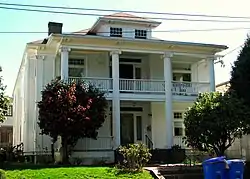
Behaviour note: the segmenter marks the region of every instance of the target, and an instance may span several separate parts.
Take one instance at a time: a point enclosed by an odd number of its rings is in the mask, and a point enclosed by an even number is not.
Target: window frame
[[[123,37],[123,29],[120,27],[110,27],[110,37]]]
[[[79,56],[78,58],[74,57],[69,58],[68,63],[68,70],[69,72],[70,68],[81,69],[83,69],[83,76],[70,76],[69,74],[69,77],[74,77],[79,78],[88,76],[87,75],[87,59],[84,55],[84,57],[81,56],[81,59]],[[83,60],[83,64],[70,64],[71,59],[72,60]]]
[[[135,29],[135,35],[134,33],[135,37],[135,38],[140,39],[147,39],[147,35],[148,31],[145,29]]]

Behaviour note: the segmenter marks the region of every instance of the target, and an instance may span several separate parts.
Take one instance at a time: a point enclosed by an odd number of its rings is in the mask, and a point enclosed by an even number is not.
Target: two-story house
[[[184,135],[183,115],[187,108],[192,105],[199,92],[215,91],[214,61],[217,53],[228,48],[223,45],[207,44],[187,42],[170,41],[158,39],[152,36],[153,30],[162,23],[124,13],[117,13],[112,15],[101,17],[88,29],[66,34],[61,32],[63,24],[52,22],[48,23],[48,38],[27,44],[17,78],[13,94],[15,108],[14,112],[15,124],[22,127],[15,128],[16,144],[23,141],[25,152],[39,151],[46,147],[50,148],[50,137],[39,135],[39,129],[37,125],[38,110],[36,102],[41,100],[40,90],[55,77],[60,76],[62,80],[91,82],[101,89],[106,91],[106,96],[109,101],[108,116],[102,128],[100,128],[97,140],[87,139],[80,140],[75,147],[73,156],[94,157],[105,157],[113,161],[113,152],[118,146],[130,143],[142,142],[155,149],[171,148],[175,143],[185,147],[181,140]]]

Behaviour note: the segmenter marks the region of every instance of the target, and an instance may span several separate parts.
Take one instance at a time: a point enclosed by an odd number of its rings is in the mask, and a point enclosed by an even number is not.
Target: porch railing
[[[180,148],[187,148],[187,146],[184,142],[183,140],[183,136],[174,136],[174,142],[173,140],[174,144],[174,145],[178,145],[182,147]]]
[[[119,82],[119,88],[120,92],[124,92],[143,93],[164,93],[165,91],[165,84],[164,80],[142,79],[120,79]],[[197,96],[199,94],[197,93],[205,92],[209,92],[210,88],[209,89],[210,86],[208,82],[186,82],[172,81],[172,91],[173,95],[193,96]],[[68,81],[69,83],[74,82],[83,82],[83,81],[94,85],[100,89],[106,91],[111,92],[113,88],[113,81],[111,78],[87,77],[69,77]]]
[[[77,143],[74,149],[74,150],[79,151],[85,151],[102,150],[112,150],[114,145],[113,144],[113,137],[111,136],[107,136],[109,137],[97,137],[97,140],[88,138],[80,139]]]
[[[210,84],[206,82],[181,82],[173,81],[172,84],[172,93],[175,95],[193,95],[197,95],[198,93],[209,92],[209,90]]]
[[[120,91],[143,92],[164,92],[165,90],[164,82],[163,80],[159,80],[143,79],[120,79],[120,85],[119,87]]]
[[[76,82],[76,83],[83,82],[84,82],[94,85],[101,90],[108,91],[112,91],[112,79],[110,78],[99,78],[83,77],[85,78],[81,77],[69,77],[68,80],[69,83]]]

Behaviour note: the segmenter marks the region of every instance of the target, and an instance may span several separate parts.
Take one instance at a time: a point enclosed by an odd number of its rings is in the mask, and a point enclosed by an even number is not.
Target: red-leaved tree
[[[42,92],[42,100],[38,102],[39,112],[39,120],[38,124],[41,130],[42,134],[48,135],[53,138],[54,143],[60,135],[61,139],[62,151],[62,161],[67,164],[69,153],[68,148],[69,146],[73,147],[80,138],[91,138],[96,139],[98,134],[98,130],[102,125],[106,117],[106,113],[107,101],[105,97],[105,93],[102,92],[94,86],[84,83],[72,83],[70,84],[57,79],[51,81],[51,83],[47,84],[45,88]]]

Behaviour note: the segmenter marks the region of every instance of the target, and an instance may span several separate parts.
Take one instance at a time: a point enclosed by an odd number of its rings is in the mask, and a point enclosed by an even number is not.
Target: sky
[[[148,11],[170,13],[203,14],[229,16],[250,16],[249,6],[250,2],[247,0],[239,0],[235,1],[223,0],[157,0],[150,1],[136,0],[121,0],[117,1],[113,0],[93,0],[89,1],[75,0],[38,0],[0,0],[0,3],[14,3],[53,6],[79,7],[86,8],[110,9],[119,10]],[[49,21],[59,22],[63,23],[63,32],[72,32],[91,27],[98,17],[94,16],[66,15],[35,12],[31,12],[7,10],[0,8],[0,32],[20,31],[41,32],[47,32]],[[4,77],[4,84],[7,85],[6,94],[11,96],[24,51],[27,42],[45,38],[48,34],[4,34],[0,33],[0,65],[4,71],[0,74]],[[156,32],[152,36],[166,40],[182,41],[208,43],[226,45],[230,48],[220,54],[229,52],[244,43],[248,30],[241,30],[197,32],[174,32],[176,33]],[[156,29],[158,31],[188,29],[214,29],[237,28],[250,28],[250,23],[227,23],[179,21],[165,20],[159,20],[163,23]],[[237,58],[240,48],[237,49],[224,57],[225,66],[223,69],[218,63],[215,67],[216,83],[219,83],[228,80],[230,77],[231,66]],[[192,17],[159,16],[144,14],[141,16],[150,17],[179,18],[190,18]],[[105,14],[112,14],[112,12],[101,13],[93,11],[92,13]],[[91,13],[86,11],[73,11],[83,13]],[[232,19],[223,19],[227,21]]]

